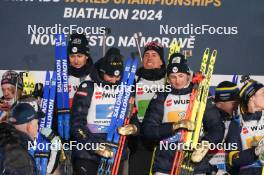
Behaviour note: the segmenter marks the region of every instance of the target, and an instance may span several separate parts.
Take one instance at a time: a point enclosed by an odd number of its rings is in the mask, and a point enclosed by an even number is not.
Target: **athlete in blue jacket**
[[[106,56],[99,60],[90,74],[92,81],[84,81],[80,86],[74,97],[71,115],[71,130],[72,140],[77,141],[76,143],[82,143],[83,145],[87,145],[87,148],[79,149],[74,146],[73,155],[73,166],[75,174],[87,174],[96,175],[100,160],[102,156],[107,158],[113,156],[111,149],[106,145],[100,146],[107,143],[106,139],[108,126],[110,125],[113,108],[118,93],[117,86],[120,82],[123,70],[123,62],[119,50],[115,48],[111,48],[106,54]],[[121,128],[119,133],[124,135],[135,134],[137,130],[136,124],[129,124]],[[122,165],[118,172],[122,173]],[[131,120],[134,120],[133,116]]]
[[[166,65],[164,59],[164,51],[163,46],[159,43],[153,41],[145,45],[143,56],[142,67],[139,68],[136,73],[137,77],[137,84],[135,97],[135,101],[138,113],[137,112],[137,116],[140,122],[139,123],[141,126],[145,113],[150,101],[156,92],[165,90],[165,83]],[[130,137],[129,144],[130,151],[129,162],[129,175],[144,175],[149,173],[151,164],[152,156],[154,148],[154,143],[144,137],[142,132],[138,136]]]
[[[239,94],[239,89],[236,84],[228,81],[223,81],[218,84],[215,90],[215,96],[214,100],[208,98],[206,109],[203,118],[203,133],[201,136],[201,140],[205,140],[214,145],[216,149],[209,150],[207,156],[200,163],[195,166],[194,173],[205,173],[210,174],[217,171],[222,172],[227,171],[226,162],[226,153],[224,148],[229,148],[224,145],[225,141],[228,131],[230,123],[233,119],[233,115],[235,111],[237,111],[238,106]]]
[[[172,146],[178,142],[174,136],[180,128],[191,130],[195,129],[194,128],[194,124],[188,120],[184,120],[185,114],[190,100],[190,96],[192,89],[193,85],[191,82],[191,73],[189,68],[183,55],[176,53],[171,56],[169,66],[168,64],[167,70],[168,80],[171,86],[170,91],[158,92],[151,100],[145,115],[142,128],[145,137],[154,141],[159,142],[156,149],[154,163],[153,167],[152,172],[156,174],[169,174],[171,170],[174,157],[176,150],[170,149],[175,147],[166,148],[167,144]]]
[[[263,133],[264,125],[264,85],[255,81],[250,79],[241,89],[239,94],[241,98],[241,104],[242,117],[239,125],[236,121],[231,122],[229,132],[227,136],[227,142],[232,144],[235,143],[238,148],[229,152],[229,157],[228,162],[234,171],[230,174],[249,175],[259,175],[261,174],[264,161],[264,148],[263,141],[264,131]]]

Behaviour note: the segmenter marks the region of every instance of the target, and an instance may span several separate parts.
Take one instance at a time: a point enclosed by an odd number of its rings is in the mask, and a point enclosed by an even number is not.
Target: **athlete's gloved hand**
[[[49,140],[50,140],[51,144],[50,150],[49,159],[47,167],[47,173],[48,173],[52,174],[55,170],[57,167],[59,162],[59,158],[61,154],[63,155],[64,153],[62,147],[62,142],[59,136],[56,136],[50,128],[42,128],[41,131],[40,131],[43,136]]]
[[[203,141],[199,144],[198,144],[191,156],[191,158],[192,162],[197,163],[199,163],[206,155],[209,150],[209,142],[207,141]]]
[[[195,125],[194,122],[192,122],[188,120],[181,120],[181,121],[174,123],[173,124],[173,131],[177,131],[179,129],[186,129],[190,131],[193,131],[195,129]]]
[[[113,152],[110,146],[100,144],[99,148],[96,149],[98,150],[95,150],[96,153],[101,156],[106,158],[110,158],[113,157]]]
[[[264,164],[264,138],[262,138],[258,143],[257,147],[255,149],[255,154],[258,156],[261,163]]]
[[[43,98],[44,87],[42,83],[36,83],[34,88],[33,95],[35,98],[40,98],[38,97]]]
[[[137,129],[136,125],[132,124],[127,124],[129,125],[126,125],[122,127],[118,128],[118,133],[125,136],[129,135],[133,135],[137,133],[138,129]]]

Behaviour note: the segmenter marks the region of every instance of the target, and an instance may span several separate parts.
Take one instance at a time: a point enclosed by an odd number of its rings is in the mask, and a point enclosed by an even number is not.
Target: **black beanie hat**
[[[264,85],[256,81],[251,79],[251,80],[246,83],[241,89],[239,93],[239,95],[241,99],[241,104],[242,106],[246,106],[247,105],[249,100],[257,91],[263,87],[264,87]]]
[[[68,43],[67,51],[68,55],[70,54],[74,54],[81,53],[87,56],[88,58],[90,55],[90,51],[89,47],[88,43],[89,44],[87,39],[85,35],[83,34],[82,34],[75,33],[70,36],[70,39]]]
[[[23,81],[21,77],[17,72],[10,70],[6,72],[2,75],[1,84],[1,85],[6,84],[10,84],[14,86],[17,86],[17,88],[23,90]]]
[[[220,83],[219,83],[216,88],[215,91],[215,102],[218,102],[223,101],[221,102],[230,101],[234,101],[239,99],[239,90],[238,86],[234,83],[228,81],[224,81]]]
[[[147,43],[144,48],[144,52],[143,55],[149,50],[153,50],[157,52],[158,53],[163,64],[164,65],[165,65],[164,54],[164,50],[163,46],[159,43],[154,41]]]
[[[167,67],[167,75],[169,75],[171,73],[176,73],[180,72],[182,73],[191,74],[190,68],[189,68],[187,64],[187,60],[185,59],[184,55],[183,55],[180,53],[175,53],[171,55],[169,59],[169,63]]]
[[[120,50],[117,48],[112,47],[107,51],[105,56],[103,57],[99,66],[99,70],[104,73],[108,75],[115,76],[120,76],[122,74],[123,68],[123,64],[122,55],[120,54]]]

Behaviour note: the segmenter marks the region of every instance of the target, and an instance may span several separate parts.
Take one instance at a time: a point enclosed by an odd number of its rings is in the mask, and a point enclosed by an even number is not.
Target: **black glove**
[[[35,86],[33,93],[33,96],[36,98],[41,97],[39,98],[43,98],[44,87],[42,83],[36,83]]]

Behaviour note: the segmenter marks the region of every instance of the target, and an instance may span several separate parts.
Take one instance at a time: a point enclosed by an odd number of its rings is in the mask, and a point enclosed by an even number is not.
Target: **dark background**
[[[233,26],[238,28],[238,35],[195,35],[195,42],[193,50],[193,56],[189,59],[192,69],[197,70],[200,64],[200,59],[204,49],[207,47],[218,50],[215,74],[241,74],[264,75],[263,66],[264,60],[263,56],[264,22],[264,1],[256,0],[221,0],[221,7],[215,7],[211,5],[206,7],[174,6],[148,5],[118,5],[111,3],[105,5],[82,3],[67,3],[60,0],[60,2],[40,2],[36,0],[34,2],[5,0],[0,2],[0,19],[1,23],[0,32],[0,47],[1,59],[0,70],[7,69],[26,70],[53,70],[54,66],[54,47],[50,45],[30,45],[31,36],[27,34],[27,25],[52,26],[57,23],[58,24],[66,25],[75,24],[79,26],[89,26],[110,27],[112,31],[111,35],[118,37],[119,35],[126,36],[132,36],[134,32],[142,32],[144,36],[175,37],[189,37],[189,35],[167,35],[159,36],[159,24],[174,26],[184,26],[187,24],[201,25],[206,24],[213,26]],[[64,7],[92,7],[112,9],[112,8],[133,9],[152,9],[158,11],[160,8],[163,12],[163,17],[161,21],[145,21],[123,20],[85,19],[63,18]],[[99,45],[91,48],[93,60],[98,60],[102,54],[102,49]],[[132,51],[136,51],[136,48],[120,48],[125,57]],[[169,51],[166,49],[165,56]]]

